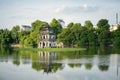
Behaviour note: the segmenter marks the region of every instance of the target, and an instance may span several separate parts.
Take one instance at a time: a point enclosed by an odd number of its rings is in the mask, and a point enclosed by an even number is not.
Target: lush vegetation
[[[97,24],[97,27],[93,27],[93,25],[91,21],[89,20],[85,21],[84,25],[82,25],[79,23],[74,23],[72,22],[67,25],[66,28],[62,28],[61,24],[55,19],[53,19],[50,23],[50,26],[53,27],[54,30],[56,34],[57,40],[57,42],[63,42],[65,47],[73,47],[90,46],[107,46],[111,45],[120,46],[120,25],[118,25],[118,29],[114,31],[110,32],[109,27],[110,29],[110,26],[107,19],[100,19]],[[42,27],[46,25],[49,25],[48,23],[43,21],[37,20],[31,23],[32,28],[31,31],[20,31],[20,27],[21,26],[17,25],[12,28],[12,30],[4,29],[0,29],[0,44],[2,45],[17,44],[21,44],[22,46],[26,46],[37,47],[38,40],[39,34],[41,30]]]

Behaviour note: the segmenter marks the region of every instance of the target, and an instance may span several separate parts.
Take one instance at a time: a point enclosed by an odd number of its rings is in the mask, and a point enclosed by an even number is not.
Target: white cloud
[[[84,9],[87,9],[89,7],[87,6],[89,5],[85,4],[83,5]]]
[[[82,5],[74,6],[76,5],[72,6],[61,6],[55,9],[55,13],[59,14],[57,13],[62,13],[65,14],[63,13],[70,14],[77,14],[85,12],[94,12],[100,9],[96,6],[89,6],[86,4]]]
[[[64,11],[66,7],[67,6],[62,5],[64,6],[59,7],[55,9],[55,13],[59,13]]]
[[[12,1],[6,0],[0,0],[0,11],[1,9],[0,16],[1,20],[0,21],[0,28],[4,28],[2,27],[7,26],[9,28],[17,24],[19,25],[24,24],[32,24],[30,23],[37,19],[43,20],[49,22],[53,19],[52,18],[59,18],[63,19],[66,23],[73,22],[83,22],[88,19],[94,22],[95,24],[99,19],[103,18],[105,18],[109,19],[110,22],[113,23],[115,22],[115,13],[118,12],[120,16],[120,11],[119,7],[120,3],[119,4],[120,0],[90,0],[92,1],[86,0],[58,0],[49,0],[45,1],[37,0],[38,1],[30,0],[31,1],[27,0],[28,1],[24,0],[21,1],[17,0]]]

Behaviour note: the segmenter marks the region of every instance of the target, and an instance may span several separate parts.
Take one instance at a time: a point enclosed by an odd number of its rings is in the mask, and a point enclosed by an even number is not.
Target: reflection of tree
[[[107,71],[109,69],[110,61],[110,56],[108,55],[99,55],[98,58],[98,68],[102,71]]]
[[[111,47],[101,46],[100,46],[98,50],[98,54],[100,55],[104,55],[111,54],[112,50]]]
[[[77,67],[81,67],[82,64],[76,64],[72,63],[74,64],[67,64],[72,68]]]
[[[87,48],[87,50],[86,54],[91,55],[97,54],[97,49],[99,49],[95,46],[91,46]]]
[[[20,55],[21,61],[23,64],[30,64],[30,61],[31,55],[34,55],[34,53],[29,54],[31,53],[27,51],[22,52],[24,51],[21,51]]]
[[[92,66],[92,64],[88,63],[86,65],[85,63],[85,68],[89,70],[91,70]]]
[[[4,62],[8,62],[9,55],[13,54],[11,53],[12,51],[12,49],[6,46],[1,46],[0,49],[0,57],[1,63],[3,61]]]
[[[38,71],[42,70],[41,69],[41,64],[38,62],[36,62],[32,61],[32,68]]]
[[[13,64],[20,65],[20,61],[19,60],[15,60],[14,59]]]
[[[58,54],[57,59],[61,60],[65,58],[72,59],[78,59],[83,56],[81,56],[81,51],[76,51],[72,52],[74,51],[71,52],[67,51],[69,52],[66,51],[64,52],[57,52],[57,56]]]
[[[63,68],[61,63],[54,63],[52,71],[55,72],[59,69],[62,69]]]
[[[109,66],[107,65],[100,65],[98,66],[101,71],[107,71],[109,68]]]
[[[74,64],[67,64],[72,68],[77,67],[81,68],[80,67],[83,65],[79,63],[80,64],[76,64],[72,63]],[[92,68],[92,64],[88,63],[86,65],[85,63],[85,68],[90,70]]]
[[[12,54],[13,58],[13,64],[20,65],[20,54],[19,56],[18,51],[16,51]]]
[[[40,59],[38,54],[36,52],[35,54],[31,54],[32,58],[32,68],[38,71],[42,70],[41,69],[41,65],[39,61]]]
[[[12,59],[13,64],[18,65],[20,65],[21,61],[24,64],[29,63],[30,65],[30,60],[33,60],[31,61],[32,63],[32,68],[37,71],[43,70],[46,73],[55,72],[59,69],[62,69],[66,66],[62,65],[65,63],[57,63],[53,61],[57,60],[61,60],[60,61],[65,59],[72,60],[73,60],[73,63],[69,64],[68,65],[72,68],[77,67],[81,67],[82,63],[81,61],[79,62],[81,63],[75,62],[74,64],[74,61],[78,61],[80,60],[84,60],[84,64],[85,68],[90,70],[92,68],[92,64],[89,63],[94,63],[94,59],[97,60],[95,63],[100,66],[97,67],[102,71],[107,71],[109,68],[110,60],[110,56],[108,55],[101,55],[102,54],[108,54],[109,50],[107,53],[103,52],[109,49],[104,48],[99,50],[99,54],[100,54],[99,56],[98,54],[95,58],[94,55],[96,52],[93,48],[89,48],[89,50],[83,51],[66,52],[56,52],[58,53],[50,52],[41,52],[37,53],[37,51],[31,51],[27,50],[29,51],[19,50],[21,51],[16,50],[12,50],[8,48],[0,48],[0,61],[2,62],[6,62],[10,59]]]

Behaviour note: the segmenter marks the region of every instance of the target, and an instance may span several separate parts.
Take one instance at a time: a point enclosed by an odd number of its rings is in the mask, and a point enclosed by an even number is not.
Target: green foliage
[[[84,27],[88,27],[86,28],[91,29],[93,28],[93,25],[91,21],[89,20],[87,20],[86,22],[85,20]]]
[[[88,36],[88,31],[86,29],[85,31],[83,27],[82,31],[83,30],[80,36],[80,40],[78,45],[81,46],[87,46],[88,44],[88,39],[87,34]]]
[[[62,27],[60,23],[54,18],[50,24],[51,28],[52,27],[56,34],[57,36],[60,32],[61,34],[62,28]]]
[[[0,45],[2,42],[2,34],[4,30],[2,29],[0,29]]]
[[[120,25],[118,25],[118,29],[112,32],[113,35],[112,39],[112,43],[113,41],[114,46],[120,46]]]
[[[62,42],[67,46],[71,46],[72,47],[76,45],[80,38],[81,30],[81,25],[82,24],[78,23],[73,24],[75,23],[69,23],[66,29],[63,29],[63,30],[58,36],[59,43],[61,41]]]
[[[106,46],[110,44],[111,43],[111,39],[109,38],[111,38],[111,34],[109,30],[110,25],[108,24],[108,20],[106,19],[103,19],[99,20],[97,24],[98,28],[98,41],[101,46],[104,45],[102,46]]]
[[[25,42],[24,41],[30,33],[29,31],[21,31],[19,35],[19,42],[23,47],[25,44]]]
[[[13,27],[11,31],[14,32],[19,32],[20,31],[20,27],[21,26],[17,25]]]
[[[56,34],[57,38],[57,42],[63,42],[65,47],[73,47],[90,46],[94,46],[99,45],[108,46],[112,44],[119,46],[120,46],[120,25],[118,25],[118,29],[112,32],[109,31],[109,28],[110,26],[107,19],[100,19],[97,24],[97,28],[94,28],[92,22],[89,20],[85,21],[84,26],[83,26],[79,23],[74,23],[72,22],[68,24],[66,28],[62,29],[62,27],[60,23],[55,19],[54,18],[50,24],[51,26],[54,30]],[[39,35],[42,28],[44,26],[48,25],[48,23],[43,21],[37,20],[31,24],[32,26],[32,27],[31,31],[21,31],[20,33],[20,27],[17,25],[13,27],[11,31],[10,31],[6,29],[0,29],[0,44],[2,45],[6,45],[14,43],[17,44],[19,43],[20,44],[23,46],[27,46],[36,47],[39,41]]]
[[[43,21],[37,20],[35,21],[31,24],[32,26],[32,31],[31,29],[32,33],[34,31],[40,32],[41,28],[45,25],[47,25],[49,24]]]
[[[102,19],[98,21],[97,26],[99,29],[104,30],[109,30],[110,25],[108,24],[108,20],[106,19]]]
[[[66,46],[71,47],[85,46],[90,45],[96,45],[97,43],[97,37],[95,29],[93,27],[92,23],[89,21],[84,22],[86,23],[86,27],[82,27],[80,23],[69,23],[67,27],[68,28],[63,29],[63,30],[58,36],[58,40],[59,42],[63,42]]]
[[[102,31],[98,36],[98,40],[100,44],[100,45],[104,45],[105,46],[109,45],[110,41],[109,37],[110,39],[110,32],[106,30]]]
[[[95,30],[90,30],[88,36],[87,34],[88,38],[89,46],[93,46],[98,45],[98,41],[97,40],[98,38]]]
[[[72,22],[68,24],[67,27],[68,28],[70,28],[75,24]]]
[[[81,27],[82,27],[80,23],[75,23],[71,28],[71,33],[74,34],[74,40],[77,40],[78,42],[80,35]]]
[[[19,35],[20,27],[17,25],[13,27],[11,31],[11,35],[13,40],[13,43],[19,43]]]
[[[12,43],[12,41],[11,32],[9,30],[5,29],[6,30],[0,30],[0,34],[1,32],[0,37],[0,44],[3,45],[8,45]]]
[[[36,47],[38,42],[38,38],[40,33],[41,28],[46,25],[48,25],[48,23],[38,20],[34,21],[31,25],[32,25],[32,29],[29,33],[29,31],[25,31],[21,32],[21,36],[20,34],[21,37],[20,40],[21,38],[20,42],[23,46]]]

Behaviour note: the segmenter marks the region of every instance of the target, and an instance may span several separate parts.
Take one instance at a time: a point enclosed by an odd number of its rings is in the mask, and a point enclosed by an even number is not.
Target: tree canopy
[[[118,29],[114,31],[110,32],[109,27],[110,29],[110,26],[107,19],[100,19],[97,24],[97,28],[93,27],[93,25],[91,21],[89,20],[85,21],[84,25],[82,27],[81,23],[77,23],[71,22],[65,27],[67,28],[62,28],[61,24],[54,18],[50,23],[51,28],[52,27],[56,34],[57,38],[57,42],[63,42],[65,47],[72,47],[89,46],[99,46],[103,45],[106,46],[111,45],[115,45],[120,46],[120,25],[118,25]],[[47,24],[49,23],[43,21],[37,20],[31,23],[32,28],[31,31],[20,31],[20,27],[19,25],[13,26],[14,27],[10,30],[6,29],[0,29],[0,44],[3,45],[3,44],[6,45],[16,43],[14,44],[19,44],[27,46],[33,46],[31,47],[37,46],[39,39],[39,35],[42,27],[50,24]]]
[[[60,32],[61,34],[62,28],[62,27],[60,23],[54,18],[50,24],[51,28],[52,27],[56,34],[57,36]]]
[[[86,20],[88,21],[85,21],[84,26],[88,28],[88,29],[92,29],[93,27],[93,25],[91,21],[90,20]]]
[[[109,30],[110,26],[107,19],[100,19],[97,24],[97,27],[102,30]]]

